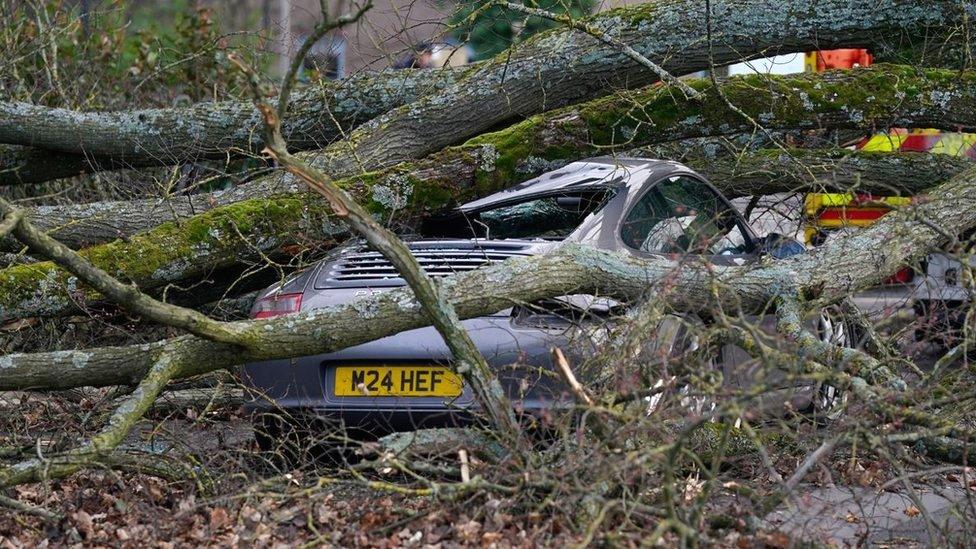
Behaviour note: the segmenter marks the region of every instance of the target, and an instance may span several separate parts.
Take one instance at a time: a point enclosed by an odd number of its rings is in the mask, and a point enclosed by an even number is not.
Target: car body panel
[[[460,205],[457,210],[467,213],[512,202],[545,195],[562,190],[601,186],[612,187],[623,186],[641,170],[638,162],[629,166],[620,162],[612,164],[595,160],[572,163],[561,169],[540,176],[491,195]]]
[[[452,356],[441,337],[432,326],[400,333],[332,353],[250,364],[245,367],[246,378],[253,387],[260,388],[266,398],[257,399],[249,404],[256,407],[362,409],[394,409],[406,404],[418,409],[430,409],[446,407],[467,408],[472,404],[472,395],[467,387],[460,397],[447,402],[441,398],[419,397],[336,397],[333,390],[334,372],[329,366],[372,364],[425,364],[448,365]],[[495,316],[464,320],[462,324],[491,367],[500,371],[514,364],[529,364],[551,370],[550,347],[555,344],[570,345],[569,336],[564,330],[541,330],[537,328],[515,326],[511,316]],[[533,406],[547,405],[558,398],[548,378],[537,376],[523,389],[521,379],[503,384],[510,397]]]
[[[751,253],[711,258],[717,263],[741,265],[756,258],[756,238],[738,212],[707,180],[679,163],[659,160],[599,158],[577,163],[459,207],[460,215],[470,216],[486,209],[583,188],[612,188],[616,191],[600,208],[588,214],[561,243],[542,239],[455,239],[416,240],[408,243],[421,265],[434,276],[444,276],[514,257],[541,254],[570,241],[606,250],[620,250],[636,255],[652,255],[626,246],[620,235],[622,222],[633,206],[659,181],[679,174],[701,181],[733,211]],[[452,421],[466,416],[465,411],[475,404],[469,389],[452,401],[429,397],[337,397],[333,391],[334,373],[330,366],[349,364],[450,364],[451,356],[444,341],[431,326],[404,332],[328,354],[244,365],[243,378],[260,395],[247,404],[254,411],[277,409],[312,412],[317,416],[345,422],[368,422],[380,418],[389,426],[418,426],[410,421],[420,417]],[[476,346],[496,372],[505,391],[519,409],[534,411],[564,404],[568,394],[555,372],[550,351],[555,345],[568,353],[573,364],[594,351],[595,343],[586,330],[553,324],[524,322],[518,311],[508,310],[462,322]],[[361,243],[350,244],[284,286],[302,293],[302,311],[348,303],[405,284],[396,271],[378,253],[364,250]],[[268,289],[261,297],[282,291],[282,284]]]
[[[973,296],[974,286],[972,278],[967,271],[976,267],[976,256],[968,259],[968,269],[964,269],[960,258],[954,258],[942,253],[936,253],[928,255],[925,262],[925,272],[915,278],[914,296],[920,300],[954,302],[969,302]]]

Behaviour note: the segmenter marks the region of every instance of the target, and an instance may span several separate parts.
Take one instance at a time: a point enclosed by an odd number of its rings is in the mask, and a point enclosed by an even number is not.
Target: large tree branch
[[[76,154],[62,153],[45,149],[0,144],[0,186],[24,185],[37,183],[79,175],[90,171],[154,166],[160,164],[152,159],[142,161],[119,162],[108,159],[97,159]]]
[[[843,149],[820,150],[812,149],[764,149],[719,157],[697,154],[686,157],[681,161],[705,175],[728,197],[769,195],[786,192],[839,191],[843,192],[856,191],[886,195],[912,195],[926,191],[935,182],[946,181],[973,165],[973,161],[964,157],[912,152],[868,152]],[[651,156],[652,149],[635,151],[639,154]]]
[[[752,130],[750,123],[735,112],[704,82],[699,83],[705,97],[699,101],[677,99],[670,89],[655,87],[542,114],[503,130],[479,136],[458,147],[448,148],[423,159],[380,171],[348,179],[343,186],[361,189],[360,199],[373,196],[369,206],[379,212],[387,209],[382,197],[398,192],[411,194],[405,211],[400,203],[400,216],[417,215],[514,184],[544,169],[595,154],[617,152],[690,137],[729,135]],[[971,72],[934,71],[920,72],[913,68],[880,66],[861,71],[780,77],[733,78],[721,85],[721,92],[752,117],[779,129],[849,128],[867,131],[896,124],[954,129],[976,125],[976,75]],[[72,248],[135,234],[165,221],[181,219],[213,207],[248,198],[259,198],[293,192],[299,188],[293,178],[283,178],[278,174],[225,192],[159,200],[41,208],[27,211],[36,224]],[[741,194],[762,194],[772,186],[791,184],[798,177],[808,182],[813,171],[827,177],[835,165],[839,174],[871,169],[823,158],[807,172],[780,150],[771,169],[784,171],[782,178],[764,178],[759,159],[745,159],[732,171],[727,163],[715,166],[713,179],[719,186],[742,187]],[[895,160],[911,158],[893,155],[888,176],[896,177],[904,191],[916,188],[905,168],[925,169],[924,176],[948,173],[963,161],[940,160],[928,166],[920,160]],[[705,146],[700,159],[690,163],[708,173],[714,157]],[[666,147],[648,151],[654,156],[671,157]],[[869,173],[864,177],[881,183],[892,178],[872,178]],[[871,166],[880,169],[883,162],[871,159]],[[746,181],[725,180],[730,173]],[[760,184],[750,191],[745,184]]]
[[[474,136],[513,118],[606,95],[608,85],[618,89],[633,88],[658,79],[656,74],[615,44],[604,43],[583,32],[562,29],[534,36],[495,63],[487,63],[453,86],[387,113],[353,131],[348,140],[331,145],[316,161],[329,173],[347,173],[356,169],[372,170],[421,157]],[[721,4],[707,18],[702,5],[679,0],[664,0],[605,12],[583,22],[592,33],[605,33],[671,74],[685,74],[745,59],[778,53],[846,46],[879,46],[893,35],[917,31],[929,25],[949,26],[964,19],[964,8],[950,2],[906,3],[888,0],[867,5],[823,1],[791,0],[777,3],[777,10],[770,10],[768,2],[741,0]],[[709,22],[720,31],[711,33],[711,41],[703,41]],[[797,101],[791,105],[797,113],[803,113],[803,102]],[[765,125],[763,116],[753,117]]]
[[[716,152],[720,147],[712,142],[698,143],[682,142],[678,144],[653,145],[622,152],[626,156],[676,159],[705,175],[727,196],[732,197],[825,189],[840,191],[856,190],[880,194],[912,194],[925,190],[936,182],[945,181],[972,164],[970,159],[950,155],[907,152],[857,152],[844,149],[825,150],[779,149],[727,152]],[[300,190],[293,180],[270,179],[218,192],[160,198],[23,208],[35,225],[70,247],[77,249],[131,236],[165,222],[184,220],[212,209],[251,199],[270,199],[287,196]],[[452,151],[388,171],[385,177],[377,177],[380,192],[404,190],[388,184],[413,181],[411,193],[433,195],[439,202],[408,204],[399,215],[422,216],[426,211],[474,196],[482,191],[476,183],[480,173],[476,149],[467,157]],[[515,184],[545,168],[553,168],[572,158],[523,166],[509,183]],[[15,241],[0,241],[0,249],[14,251],[20,249]],[[368,197],[371,187],[360,189],[360,196]],[[499,188],[506,183],[498,180]]]
[[[58,478],[69,475],[85,466],[95,463],[108,452],[115,449],[134,426],[151,407],[168,382],[180,373],[186,363],[195,360],[195,356],[186,354],[179,346],[170,346],[149,357],[153,364],[136,388],[114,412],[103,429],[82,447],[51,459],[33,458],[14,466],[0,469],[0,487],[44,480],[48,478]]]
[[[230,154],[257,154],[263,146],[260,118],[249,101],[199,103],[191,107],[108,112],[81,112],[13,102],[0,102],[0,142],[19,146],[0,147],[0,185],[35,183],[92,171],[130,167],[160,166],[210,158],[223,158]],[[456,69],[428,70],[409,70],[359,74],[338,82],[323,81],[293,96],[289,116],[283,124],[283,134],[300,150],[319,148],[341,137],[345,131],[391,109],[443,88],[455,82],[464,71]]]
[[[474,139],[465,146],[447,149],[423,160],[393,169],[338,181],[339,186],[353,191],[373,211],[389,214],[388,206],[400,206],[400,216],[408,218],[504,187],[520,177],[521,164],[534,158],[561,162],[601,150],[614,150],[696,136],[735,134],[750,127],[703,83],[704,98],[695,102],[673,97],[667,88],[656,87],[534,117],[508,129]],[[731,79],[723,85],[723,93],[755,117],[776,128],[859,127],[894,124],[976,128],[976,74],[934,70],[919,75],[913,68],[880,67],[850,72],[770,78],[751,77]],[[328,208],[320,201],[302,201],[295,194],[269,200],[254,199],[213,209],[179,224],[173,222],[123,241],[93,247],[82,253],[100,268],[146,289],[200,276],[212,269],[230,266],[240,258],[274,250],[300,239],[335,239],[334,224],[326,223]],[[76,302],[97,299],[48,262],[10,267],[0,270],[0,319],[59,314],[76,309]],[[391,194],[409,195],[407,206],[385,196]],[[284,184],[293,188],[294,182],[285,179]]]
[[[215,192],[140,199],[46,206],[24,207],[24,211],[37,227],[71,248],[78,249],[126,238],[171,221],[184,221],[217,208],[249,200],[293,195],[302,189],[292,181],[283,181],[278,178],[266,178],[259,181]],[[10,239],[0,242],[0,250],[13,252],[21,249],[17,243]]]
[[[930,127],[960,131],[974,128],[976,121],[976,73],[971,71],[923,70],[909,67],[878,65],[868,69],[782,76],[755,75],[729,78],[715,91],[705,80],[690,84],[704,93],[700,100],[685,100],[666,87],[650,87],[539,115],[505,129],[474,138],[462,146],[450,149],[455,156],[462,155],[471,162],[488,154],[494,161],[477,176],[479,182],[510,181],[534,165],[573,160],[602,153],[610,153],[687,138],[726,136],[754,131],[751,123],[729,107],[723,96],[749,117],[760,121],[767,130],[855,129],[867,132],[896,127]]]
[[[827,364],[835,364],[857,372],[859,376],[877,384],[886,383],[899,390],[906,389],[904,381],[894,375],[889,368],[873,357],[857,349],[840,346],[830,342],[823,341],[804,327],[804,312],[796,296],[784,295],[776,299],[777,331],[788,338],[796,344],[797,353],[801,357]]]
[[[678,310],[698,310],[719,304],[728,310],[763,311],[783,293],[795,293],[806,298],[835,302],[855,291],[878,283],[906,262],[946,240],[943,234],[931,226],[963,230],[976,226],[976,167],[931,190],[929,201],[889,215],[871,227],[829,242],[811,253],[745,267],[706,266],[691,260],[678,262],[662,257],[643,258],[569,245],[543,256],[515,259],[443,280],[443,291],[461,319],[480,316],[510,307],[512,303],[532,302],[554,296],[578,293],[594,293],[631,300],[646,296],[658,283],[681,290],[661,293]],[[0,357],[0,390],[34,388],[57,389],[86,385],[130,384],[147,373],[156,350],[178,344],[196,358],[175,376],[184,377],[231,366],[241,362],[326,353],[429,324],[429,319],[408,289],[399,289],[352,303],[279,318],[236,323],[235,330],[245,335],[247,349],[186,336],[147,345],[34,354],[16,354]],[[861,374],[857,361],[847,364],[850,376]]]
[[[774,54],[840,47],[883,47],[886,43],[934,26],[947,27],[963,20],[963,8],[952,0],[883,0],[867,5],[831,0],[785,0],[771,10],[767,1],[737,0],[714,8],[713,25],[724,30],[712,34],[712,44],[705,43],[706,19],[702,4],[687,0],[661,0],[605,12],[579,23],[612,39],[608,44],[569,27],[538,34],[506,53],[466,71],[463,79],[444,78],[445,89],[390,112],[353,133],[352,139],[323,157],[328,173],[347,173],[361,166],[372,169],[419,157],[469,138],[509,120],[606,94],[609,88],[635,88],[659,77],[638,60],[642,57],[676,75],[710,68],[710,62],[721,64]],[[162,110],[95,114],[43,109],[23,104],[0,105],[0,142],[39,146],[60,152],[125,161],[171,163],[202,155],[225,154],[228,149],[255,150],[257,117],[240,103],[196,105],[187,111]],[[320,147],[334,139],[337,128],[330,123],[333,116],[349,127],[420,95],[405,78],[400,83],[407,92],[393,101],[398,92],[396,75],[376,78],[365,74],[350,83],[314,91],[301,98],[311,104],[303,108],[300,100],[286,123],[286,138],[296,149]],[[626,44],[630,55],[617,44]]]
[[[335,215],[385,257],[396,269],[447,345],[454,360],[452,367],[472,389],[476,399],[500,437],[513,445],[520,439],[518,424],[510,403],[497,378],[467,332],[462,326],[455,311],[437,284],[424,270],[407,245],[395,234],[378,221],[327,174],[314,168],[289,152],[280,130],[280,120],[288,108],[287,91],[304,51],[300,52],[284,79],[276,111],[264,102],[261,96],[256,74],[235,57],[230,58],[250,76],[256,108],[264,118],[266,147],[264,151],[275,159],[285,171],[302,181],[311,189],[326,199]],[[323,24],[316,30],[323,33],[330,20],[323,10]]]
[[[236,343],[238,339],[234,333],[227,329],[227,325],[211,319],[197,311],[158,301],[143,293],[136,287],[124,284],[88,261],[79,254],[36,228],[15,208],[0,197],[0,212],[4,217],[4,222],[0,224],[0,235],[9,230],[34,252],[48,258],[71,273],[87,285],[109,299],[146,319],[160,324],[181,328],[204,338],[227,343]]]
[[[209,211],[178,224],[170,222],[144,234],[83,250],[80,254],[98,268],[145,291],[177,281],[199,279],[223,268],[238,264],[243,259],[256,259],[280,249],[287,244],[301,242],[302,236],[310,231],[318,238],[324,237],[323,230],[328,226],[323,205],[317,201],[308,206],[302,196],[295,195],[274,201],[250,200]],[[8,319],[30,314],[47,315],[62,313],[102,298],[72,276],[49,261],[11,266],[3,270],[0,303],[0,319]]]

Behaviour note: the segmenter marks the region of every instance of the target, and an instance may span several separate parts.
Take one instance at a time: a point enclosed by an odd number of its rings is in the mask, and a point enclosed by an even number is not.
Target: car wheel
[[[815,334],[821,342],[847,348],[856,348],[858,340],[855,325],[849,320],[837,309],[833,307],[822,309],[817,317],[816,322]],[[826,382],[817,382],[814,388],[812,407],[814,414],[827,419],[836,419],[844,409],[848,396],[845,392]]]
[[[645,349],[649,353],[650,367],[648,374],[651,389],[661,389],[661,391],[645,398],[647,415],[662,412],[666,402],[670,403],[671,407],[679,409],[682,415],[694,416],[708,414],[716,408],[716,402],[714,398],[688,383],[687,379],[692,373],[711,385],[722,385],[722,373],[715,356],[710,353],[699,361],[695,372],[683,371],[692,356],[699,353],[701,346],[698,330],[702,325],[700,320],[674,315],[666,315],[658,324],[654,332],[654,336]]]

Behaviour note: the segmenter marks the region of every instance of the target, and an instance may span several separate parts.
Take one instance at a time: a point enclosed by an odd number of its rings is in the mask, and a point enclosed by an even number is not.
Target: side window
[[[700,253],[713,255],[745,253],[747,244],[744,233],[732,209],[720,197],[701,181],[689,176],[673,176],[660,182],[640,199],[624,220],[621,231],[622,241],[631,248],[652,253]]]

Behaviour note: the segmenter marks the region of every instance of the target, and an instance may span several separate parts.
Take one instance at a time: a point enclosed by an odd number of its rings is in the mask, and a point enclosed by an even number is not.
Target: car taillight
[[[302,298],[302,293],[294,293],[292,294],[273,294],[258,300],[252,312],[252,318],[257,319],[268,318],[298,312],[300,309]]]

